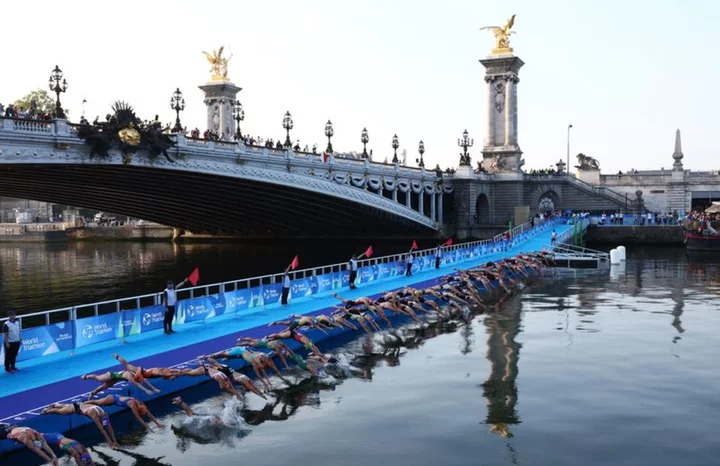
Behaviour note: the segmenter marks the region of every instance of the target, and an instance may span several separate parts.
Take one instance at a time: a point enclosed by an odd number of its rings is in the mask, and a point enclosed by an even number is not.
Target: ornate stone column
[[[438,217],[437,219],[438,223],[442,224],[443,222],[443,198],[444,194],[442,191],[438,197]]]
[[[424,186],[421,186],[421,192],[418,194],[419,198],[418,206],[420,214],[424,215]]]
[[[430,214],[431,220],[435,221],[436,219],[436,193],[434,190],[431,196],[431,205],[430,203],[431,210]]]
[[[494,125],[495,114],[494,95],[494,84],[495,78],[492,76],[487,76],[485,77],[487,96],[487,121],[485,142],[484,146],[495,146]]]

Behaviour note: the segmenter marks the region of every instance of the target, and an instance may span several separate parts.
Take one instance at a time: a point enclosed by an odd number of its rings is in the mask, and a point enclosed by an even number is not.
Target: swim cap
[[[32,442],[35,447],[38,448],[42,448],[43,444],[40,440],[33,440]]]
[[[83,464],[88,465],[92,464],[92,459],[89,453],[88,452],[84,452],[80,457],[80,462]]]

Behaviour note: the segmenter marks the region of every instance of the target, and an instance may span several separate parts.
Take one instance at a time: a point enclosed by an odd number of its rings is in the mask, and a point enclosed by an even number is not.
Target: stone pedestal
[[[475,178],[475,174],[473,168],[470,166],[464,165],[458,167],[454,175],[455,178],[468,179]]]
[[[228,140],[232,140],[235,130],[235,123],[232,116],[233,103],[235,103],[237,93],[241,91],[241,88],[228,81],[214,81],[198,87],[205,93],[204,103],[207,105],[207,129],[220,135],[221,139]]]
[[[485,81],[486,85],[487,125],[483,153],[483,167],[490,173],[504,172],[519,172],[522,166],[521,151],[518,144],[518,120],[517,97],[518,71],[525,64],[522,60],[508,52],[494,55],[480,61],[486,69]]]
[[[579,169],[578,167],[577,172],[576,171],[578,179],[585,182],[596,186],[600,184],[600,169]]]

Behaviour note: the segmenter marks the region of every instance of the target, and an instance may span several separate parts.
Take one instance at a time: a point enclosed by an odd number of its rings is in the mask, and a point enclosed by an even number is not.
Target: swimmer
[[[255,383],[247,376],[226,365],[221,364],[211,357],[207,357],[206,359],[212,366],[232,380],[242,386],[246,392],[249,391],[259,396],[264,399],[267,399],[265,395],[261,392]]]
[[[22,444],[42,458],[46,463],[50,463],[55,466],[59,465],[58,459],[41,434],[35,430],[28,427],[19,427],[12,424],[0,423],[0,441],[5,440],[9,440],[13,441],[17,444]]]
[[[286,357],[286,355],[291,356],[295,353],[284,343],[277,340],[270,341],[265,337],[261,339],[257,339],[249,337],[242,337],[237,340],[236,346],[249,347],[260,349],[268,349],[278,356],[284,365],[286,369],[289,368]]]
[[[192,417],[197,414],[184,402],[180,396],[177,397],[173,398],[172,403],[179,406],[185,413],[188,417]],[[224,424],[223,419],[216,415],[211,415],[213,424]]]
[[[85,446],[75,440],[65,437],[59,432],[41,434],[48,444],[52,444],[73,458],[77,466],[95,466],[95,463]]]
[[[169,368],[151,368],[147,369],[131,364],[115,352],[111,355],[122,364],[129,371],[135,373],[139,373],[146,379],[150,379],[161,378],[167,380],[172,380],[182,375],[182,370]]]
[[[307,350],[317,354],[322,354],[319,350],[311,340],[306,336],[295,331],[295,328],[290,327],[282,332],[276,333],[266,337],[270,340],[274,340],[291,339],[296,341],[302,345]]]
[[[142,401],[135,399],[137,398],[115,395],[109,395],[101,399],[88,401],[85,403],[100,406],[109,406],[114,405],[122,407],[126,407],[130,409],[137,420],[146,430],[152,432],[152,430],[147,423],[143,420],[143,416],[147,415],[150,420],[156,424],[158,428],[164,428],[153,415]]]
[[[272,322],[267,326],[274,326],[283,325],[293,329],[293,330],[303,328],[314,328],[319,330],[326,334],[328,333],[319,325],[314,317],[297,315],[297,314],[289,315],[290,319]]]
[[[211,365],[209,366],[201,362],[198,368],[192,371],[196,371],[191,375],[204,375],[216,381],[218,384],[221,390],[229,393],[239,399],[242,399],[242,395],[232,383],[231,379],[224,373],[217,368]],[[199,359],[203,359],[202,355]]]
[[[92,399],[96,394],[113,386],[119,382],[127,381],[143,391],[148,395],[152,395],[154,393],[159,393],[160,391],[150,384],[140,373],[126,370],[121,372],[106,372],[102,374],[87,374],[80,377],[84,380],[94,380],[102,384],[91,392],[88,399]],[[146,384],[150,389],[146,388],[142,384]]]
[[[109,417],[101,407],[81,402],[81,403],[64,404],[60,403],[52,404],[41,412],[42,415],[54,414],[63,415],[71,415],[76,414],[85,416],[92,420],[100,431],[111,449],[116,449],[118,445]]]
[[[243,347],[236,347],[226,351],[219,352],[209,356],[209,358],[217,359],[218,358],[230,359],[235,358],[241,358],[251,365],[257,378],[262,381],[268,391],[272,386],[265,370],[267,368],[272,369],[280,377],[280,372],[270,357],[264,353],[250,351]],[[207,359],[207,356],[201,356],[201,359]],[[266,338],[272,340],[271,336]]]

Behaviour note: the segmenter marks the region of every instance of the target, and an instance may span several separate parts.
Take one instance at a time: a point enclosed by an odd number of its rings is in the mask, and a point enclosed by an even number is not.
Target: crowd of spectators
[[[33,99],[27,109],[21,106],[12,104],[8,104],[6,108],[1,102],[0,105],[0,117],[20,119],[24,119],[42,121],[48,121],[52,119],[52,115],[48,112],[43,112],[39,110],[36,103]]]

